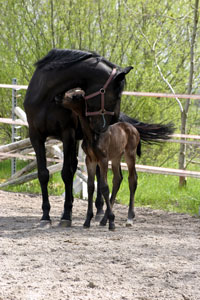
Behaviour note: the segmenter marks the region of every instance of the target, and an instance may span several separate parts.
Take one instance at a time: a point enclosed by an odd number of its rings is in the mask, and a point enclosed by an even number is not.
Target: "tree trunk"
[[[189,77],[187,94],[191,94],[192,90],[194,73],[194,50],[196,35],[197,31],[197,27],[199,15],[198,10],[199,4],[199,0],[195,0],[194,14],[193,29],[190,51],[190,73]],[[181,114],[181,134],[186,134],[187,132],[187,117],[189,109],[190,103],[190,99],[187,99],[185,103],[184,109],[182,113]],[[180,145],[179,158],[179,169],[183,169],[183,171],[186,167],[186,144],[182,144]],[[186,177],[180,177],[179,180],[179,186],[185,186],[186,184]]]

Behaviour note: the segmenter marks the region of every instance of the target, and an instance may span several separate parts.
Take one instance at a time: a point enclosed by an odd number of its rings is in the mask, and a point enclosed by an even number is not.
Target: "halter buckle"
[[[105,92],[106,92],[104,88],[101,88],[100,90],[100,94],[105,94]]]

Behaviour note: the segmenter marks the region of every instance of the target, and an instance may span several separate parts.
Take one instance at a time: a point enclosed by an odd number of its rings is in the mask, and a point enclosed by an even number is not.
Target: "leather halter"
[[[84,97],[85,99],[85,115],[88,116],[100,115],[104,116],[104,114],[113,115],[114,115],[114,112],[108,111],[104,108],[105,101],[104,96],[106,92],[106,90],[108,86],[112,80],[117,71],[117,70],[115,67],[112,71],[112,72],[108,79],[102,88],[100,88],[100,90]],[[87,109],[87,100],[97,96],[100,95],[101,95],[101,109],[98,111],[92,112],[88,112]]]

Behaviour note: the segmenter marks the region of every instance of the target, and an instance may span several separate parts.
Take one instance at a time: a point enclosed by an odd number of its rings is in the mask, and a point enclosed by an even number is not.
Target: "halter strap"
[[[102,115],[106,114],[110,115],[114,115],[114,112],[112,112],[105,110],[104,105],[105,100],[104,96],[106,92],[106,90],[108,86],[112,80],[118,69],[114,68],[111,73],[108,79],[102,88],[98,91],[88,95],[84,97],[85,99],[85,109],[86,107],[85,114],[87,116]],[[101,95],[101,109],[99,111],[93,112],[88,112],[87,109],[87,100],[97,96],[100,95]]]

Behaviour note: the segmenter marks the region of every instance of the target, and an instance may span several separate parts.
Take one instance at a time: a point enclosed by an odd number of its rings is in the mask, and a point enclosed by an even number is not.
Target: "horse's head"
[[[88,118],[89,123],[91,128],[94,132],[99,133],[105,131],[109,125],[117,121],[120,111],[120,106],[121,94],[123,90],[125,83],[125,77],[130,71],[133,67],[126,67],[128,68],[112,69],[105,81],[103,83],[102,78],[93,84],[87,88],[85,98],[85,114]]]
[[[132,67],[121,68],[112,66],[112,68],[103,62],[97,63],[97,67],[90,68],[88,74],[88,78],[87,77],[87,72],[85,75],[87,79],[85,80],[86,84],[81,84],[81,88],[76,88],[68,90],[64,93],[55,97],[55,102],[62,104],[63,107],[70,109],[74,111],[78,114],[87,117],[88,122],[91,129],[96,133],[100,133],[105,131],[109,125],[115,123],[118,119],[120,111],[120,106],[121,94],[123,90],[125,83],[125,77],[130,71]]]

